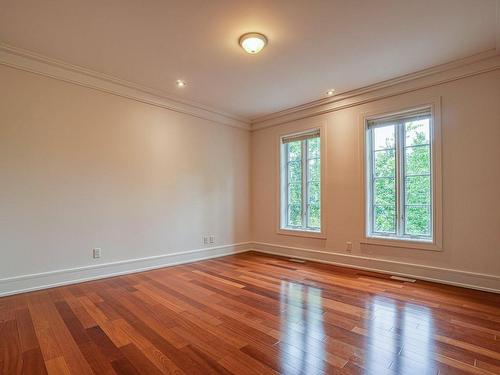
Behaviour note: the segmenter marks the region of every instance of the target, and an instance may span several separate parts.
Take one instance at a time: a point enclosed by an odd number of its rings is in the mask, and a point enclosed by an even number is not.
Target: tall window
[[[433,209],[432,178],[433,160],[431,143],[432,131],[432,120],[430,110],[426,109],[409,113],[381,118],[368,121],[367,132],[367,170],[367,236],[429,241],[433,240]]]
[[[315,131],[287,136],[281,138],[281,229],[321,232],[321,169],[320,130]]]

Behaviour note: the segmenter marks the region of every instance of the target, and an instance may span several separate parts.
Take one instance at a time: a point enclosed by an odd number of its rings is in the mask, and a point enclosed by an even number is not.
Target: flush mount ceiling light
[[[330,96],[334,95],[335,91],[335,89],[329,89],[326,93],[327,96]]]
[[[257,54],[266,46],[268,41],[265,35],[258,33],[248,33],[241,36],[239,40],[240,45],[247,53],[252,54]]]
[[[186,86],[186,82],[182,80],[178,79],[176,82],[176,86],[180,88],[184,87]]]

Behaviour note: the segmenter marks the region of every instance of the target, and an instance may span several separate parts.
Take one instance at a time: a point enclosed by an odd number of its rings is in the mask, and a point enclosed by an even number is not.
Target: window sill
[[[442,246],[435,242],[422,240],[402,239],[379,237],[371,236],[373,237],[366,237],[360,242],[361,244],[379,246],[385,246],[402,248],[433,251],[442,251]]]
[[[323,232],[312,231],[300,229],[281,228],[277,230],[277,234],[284,235],[313,238],[322,239],[326,239],[326,234]]]

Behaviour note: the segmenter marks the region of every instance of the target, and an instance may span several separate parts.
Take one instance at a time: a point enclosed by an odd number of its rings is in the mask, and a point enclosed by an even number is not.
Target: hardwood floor
[[[423,282],[409,283],[394,281],[383,275],[314,263],[296,264],[281,258],[248,253],[212,260],[8,297],[0,298],[0,373],[5,374],[230,374],[319,374],[323,373],[356,374],[458,374],[463,373],[500,374],[500,295]]]

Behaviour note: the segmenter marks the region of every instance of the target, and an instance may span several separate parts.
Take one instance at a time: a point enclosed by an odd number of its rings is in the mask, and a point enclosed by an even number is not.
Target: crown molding
[[[123,97],[181,113],[204,119],[219,124],[243,129],[250,130],[250,122],[245,119],[195,103],[176,98],[161,91],[134,83],[78,66],[54,59],[29,51],[5,44],[0,42],[0,64],[63,81]]]
[[[346,92],[330,97],[314,101],[257,118],[252,120],[251,129],[254,131],[276,126],[290,122],[331,112],[406,93],[430,87],[499,69],[500,69],[500,51],[493,49],[481,53],[451,62],[419,71]]]
[[[54,59],[0,42],[0,64],[101,91],[207,120],[222,125],[248,130],[259,130],[306,118],[323,114],[441,84],[498,69],[500,68],[500,50],[496,48],[465,58],[353,90],[276,112],[250,120],[189,101],[173,97],[161,91],[134,83],[78,66]]]

